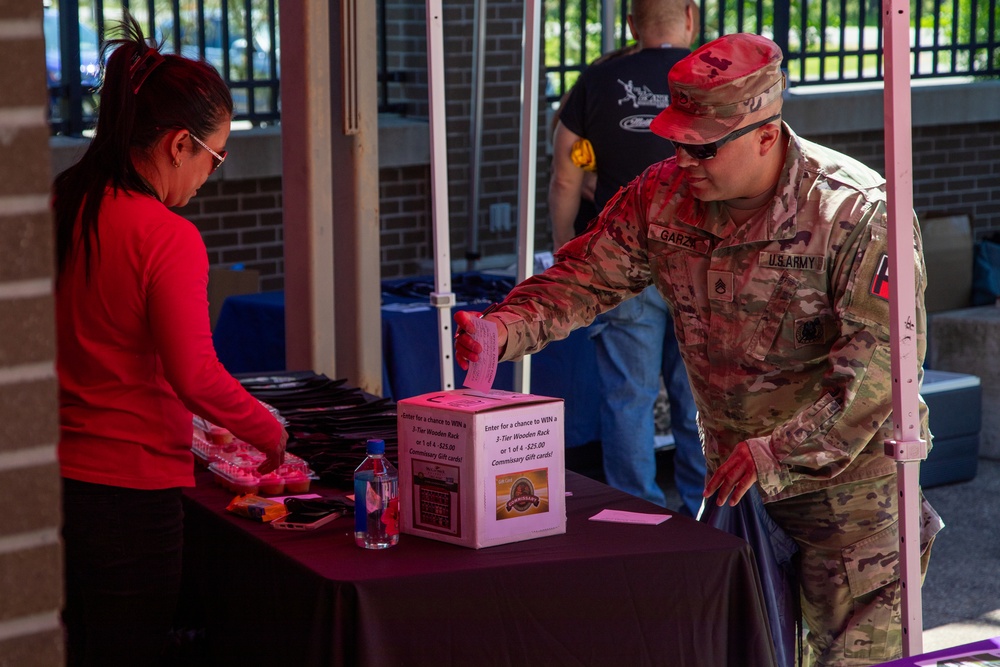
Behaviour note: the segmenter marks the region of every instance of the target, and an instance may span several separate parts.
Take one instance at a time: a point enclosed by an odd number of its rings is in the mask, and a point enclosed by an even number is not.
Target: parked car
[[[48,8],[43,12],[43,27],[46,57],[47,80],[50,96],[50,111],[53,118],[61,118],[65,116],[61,109],[62,101],[69,97],[68,86],[63,82],[59,16],[58,9]],[[79,22],[80,48],[80,71],[85,113],[92,115],[96,110],[96,93],[100,83],[100,42],[96,29],[87,23]]]
[[[253,31],[249,43],[242,25],[243,15],[229,14],[227,35],[223,35],[223,25],[221,13],[213,12],[205,14],[200,31],[197,15],[188,12],[180,14],[179,25],[179,48],[173,17],[168,17],[156,26],[156,38],[164,44],[164,51],[177,53],[196,60],[202,57],[216,68],[229,83],[234,103],[234,111],[238,115],[250,112],[249,95],[252,87],[255,113],[276,111],[281,102],[276,99],[276,85],[263,83],[272,81],[271,58],[278,60],[278,51],[271,49],[270,36],[265,22],[251,20]],[[223,61],[228,49],[228,71]],[[247,86],[251,71],[255,83]],[[202,50],[199,44],[202,37],[204,42]],[[223,46],[225,40],[227,48]]]
[[[211,13],[205,15],[203,24],[204,38],[204,59],[210,63],[225,77],[232,81],[243,81],[248,79],[248,55],[252,66],[253,78],[258,80],[271,78],[270,60],[271,52],[269,35],[266,29],[256,26],[249,43],[242,29],[230,20],[226,36],[229,62],[229,72],[224,71],[222,14]],[[156,31],[157,39],[164,41],[164,50],[198,60],[202,55],[199,46],[199,27],[196,16],[184,14],[180,19],[180,46],[178,51],[175,39],[173,18],[169,18],[158,25]]]

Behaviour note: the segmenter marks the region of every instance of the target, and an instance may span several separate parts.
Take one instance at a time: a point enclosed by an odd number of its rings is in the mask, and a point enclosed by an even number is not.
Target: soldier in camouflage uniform
[[[801,138],[780,120],[783,86],[780,49],[766,37],[736,33],[708,43],[674,66],[668,75],[672,104],[657,117],[651,129],[675,143],[677,156],[652,166],[614,197],[588,232],[562,247],[552,268],[519,284],[489,317],[497,323],[503,361],[535,352],[653,283],[669,304],[697,405],[709,472],[706,497],[718,491],[717,502],[735,504],[756,483],[770,515],[799,544],[801,598],[812,664],[848,666],[872,665],[901,656],[901,634],[895,465],[884,453],[883,442],[892,437],[886,198],[884,178],[855,160]],[[925,348],[924,269],[919,228],[913,223],[919,359],[911,360],[921,366]],[[481,347],[467,332],[473,312],[456,313],[458,363],[476,360]],[[923,568],[939,520],[925,503]],[[921,404],[922,435],[929,441],[925,405]]]

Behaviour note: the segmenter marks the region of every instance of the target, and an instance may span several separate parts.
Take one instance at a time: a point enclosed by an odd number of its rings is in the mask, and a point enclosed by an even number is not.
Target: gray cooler
[[[980,438],[982,404],[980,380],[977,376],[958,373],[932,370],[925,370],[921,394],[929,408],[929,424],[933,439],[933,447],[926,460],[921,464],[920,479],[922,487],[927,488],[938,485],[966,481],[976,477]]]

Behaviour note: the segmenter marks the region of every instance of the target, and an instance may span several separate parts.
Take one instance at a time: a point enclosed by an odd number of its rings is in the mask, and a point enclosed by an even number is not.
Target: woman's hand
[[[285,429],[282,429],[281,438],[276,448],[270,451],[260,450],[265,454],[266,458],[257,468],[257,472],[263,475],[267,474],[275,470],[282,465],[284,461],[286,448],[289,435]]]

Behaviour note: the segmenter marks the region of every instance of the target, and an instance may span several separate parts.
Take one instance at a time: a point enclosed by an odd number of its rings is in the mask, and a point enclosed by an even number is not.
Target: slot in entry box
[[[495,390],[484,392],[466,389],[433,392],[401,400],[397,403],[402,532],[478,549],[506,543],[565,533],[566,527],[565,494],[564,409],[563,399]]]

